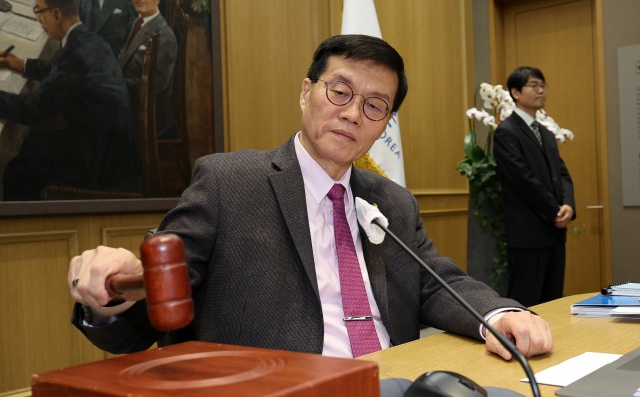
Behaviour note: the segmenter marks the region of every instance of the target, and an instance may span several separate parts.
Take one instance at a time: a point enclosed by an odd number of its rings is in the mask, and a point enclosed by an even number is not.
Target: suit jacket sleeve
[[[168,29],[164,29],[160,37],[157,64],[157,70],[156,93],[167,89],[172,80],[173,73],[177,56],[178,46],[172,32]]]
[[[550,191],[540,182],[523,157],[521,152],[520,143],[516,137],[514,132],[501,126],[495,131],[494,138],[494,157],[501,174],[503,182],[507,182],[514,190],[522,202],[523,202],[544,219],[547,223],[553,223],[557,215],[560,205]],[[562,162],[564,173],[569,174]]]
[[[56,53],[51,61],[29,60],[26,69],[26,77],[42,80],[40,86],[34,93],[19,95],[0,92],[0,118],[4,118],[20,124],[31,125],[39,123],[59,114],[76,95],[77,90],[82,89],[85,73],[84,74],[85,64],[82,58],[63,48]]]
[[[566,166],[562,158],[559,158],[560,164],[560,175],[562,184],[563,192],[563,196],[562,205],[568,205],[573,208],[573,213],[572,220],[576,218],[576,208],[574,194],[574,189],[572,179]]]
[[[208,261],[211,254],[212,246],[210,242],[215,240],[217,220],[215,208],[216,208],[217,191],[213,195],[212,186],[216,186],[212,172],[206,172],[202,159],[198,159],[194,167],[194,172],[191,185],[184,193],[178,206],[165,217],[160,225],[159,230],[165,229],[165,233],[180,229],[180,235],[184,242],[192,288],[195,294],[205,277]],[[71,321],[94,345],[101,349],[114,354],[128,353],[145,350],[164,337],[166,333],[155,330],[150,323],[146,310],[146,301],[142,300],[135,304],[115,321],[106,326],[97,328],[83,324],[85,317],[83,307],[79,304],[75,305]]]
[[[388,237],[379,245],[371,244],[363,234],[363,247],[373,291],[385,325],[394,345],[405,343],[419,338],[419,324],[429,325],[440,329],[480,340],[479,321],[466,311],[431,274],[406,253],[401,247]],[[354,170],[351,178],[369,178],[372,182],[352,183],[355,196],[378,204],[379,210],[389,219],[389,229],[415,253],[419,256],[421,260],[460,295],[482,316],[495,309],[510,307],[525,309],[514,300],[501,298],[493,289],[469,276],[449,258],[441,256],[428,235],[421,218],[418,203],[411,192],[384,178],[364,171]]]
[[[508,307],[526,309],[514,300],[502,298],[492,289],[485,284],[470,277],[456,265],[452,259],[441,256],[433,244],[433,240],[428,237],[419,215],[416,218],[415,237],[420,258],[432,269],[482,316],[496,309]],[[443,330],[481,340],[479,329],[480,322],[474,317],[462,306],[425,269],[421,268],[420,272],[421,282],[421,323],[430,325]],[[414,201],[417,210],[417,202]]]

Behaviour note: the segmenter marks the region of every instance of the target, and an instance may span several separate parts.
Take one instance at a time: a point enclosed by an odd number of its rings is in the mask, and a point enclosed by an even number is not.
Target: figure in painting
[[[80,21],[75,0],[35,0],[34,12],[50,40],[61,40],[61,47],[50,60],[22,59],[12,54],[0,59],[0,63],[22,73],[27,77],[41,82],[39,88],[31,93],[18,95],[0,91],[0,118],[26,125],[35,125],[60,114],[64,115],[65,128],[31,133],[26,137],[17,156],[7,164],[4,173],[4,201],[26,201],[46,199],[46,185],[58,185],[89,189],[117,189],[139,178],[139,159],[133,125],[131,104],[123,74],[109,45]]]
[[[153,34],[160,30],[159,45],[157,59],[156,82],[156,126],[158,138],[163,139],[170,139],[179,137],[174,121],[171,104],[172,84],[172,78],[178,51],[178,45],[175,35],[159,11],[159,0],[133,0],[133,4],[139,15],[128,37],[127,43],[119,55],[118,59],[127,83],[134,109],[138,107],[140,91],[139,87],[142,70],[146,40]]]
[[[137,12],[133,6],[131,0],[82,0],[79,13],[80,20],[92,31],[101,36],[111,48],[116,58],[127,41],[128,35],[137,16]]]

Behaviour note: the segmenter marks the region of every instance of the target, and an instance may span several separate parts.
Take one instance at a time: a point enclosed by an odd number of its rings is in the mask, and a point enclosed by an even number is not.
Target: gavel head
[[[140,247],[141,259],[144,269],[144,277],[149,318],[154,328],[163,331],[177,330],[186,326],[192,321],[194,314],[194,306],[191,296],[191,290],[187,266],[185,262],[185,253],[183,241],[175,234],[163,234],[146,239]]]

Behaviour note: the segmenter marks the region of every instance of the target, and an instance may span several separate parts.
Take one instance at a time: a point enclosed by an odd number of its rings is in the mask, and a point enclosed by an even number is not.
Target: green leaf
[[[465,135],[464,144],[464,149],[467,156],[469,158],[474,162],[480,161],[486,157],[483,149],[477,145],[476,140],[476,135],[475,131],[470,131]]]

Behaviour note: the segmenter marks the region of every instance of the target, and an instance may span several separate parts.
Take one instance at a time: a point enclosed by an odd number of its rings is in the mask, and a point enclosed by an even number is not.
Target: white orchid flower
[[[484,83],[483,82],[480,86],[480,94],[481,98],[485,101],[493,99],[495,99],[496,95],[494,88],[490,84]]]
[[[512,103],[505,102],[501,102],[497,107],[496,112],[499,116],[500,121],[503,121],[511,115],[514,107]]]
[[[560,128],[551,117],[547,117],[544,121],[539,121],[541,125],[545,126],[548,130],[557,135],[560,130]]]
[[[498,104],[499,103],[498,100],[494,99],[488,99],[484,101],[483,107],[491,110],[495,108]]]
[[[472,119],[476,117],[476,114],[480,111],[474,107],[475,108],[468,109],[466,112],[467,117],[470,119]]]
[[[510,96],[509,92],[503,89],[502,86],[498,85],[497,87],[496,85],[496,93],[497,99],[501,102],[505,102],[512,101],[512,99]]]
[[[566,139],[564,135],[560,134],[556,134],[558,135],[555,135],[556,140],[562,143],[565,143]]]
[[[510,117],[513,111],[513,107],[504,107],[501,111],[499,117],[501,122],[502,121],[503,121]]]
[[[495,117],[493,116],[487,116],[489,117],[485,117],[482,121],[484,125],[488,126],[497,127],[497,126],[495,123]]]
[[[574,134],[570,130],[562,128],[560,128],[559,133],[560,133],[565,137],[572,141],[574,140]]]
[[[485,118],[490,116],[490,114],[483,110],[481,110],[476,113],[476,119],[479,121],[483,121]]]
[[[539,118],[544,119],[548,117],[546,111],[543,109],[538,109],[536,113],[536,119]]]

